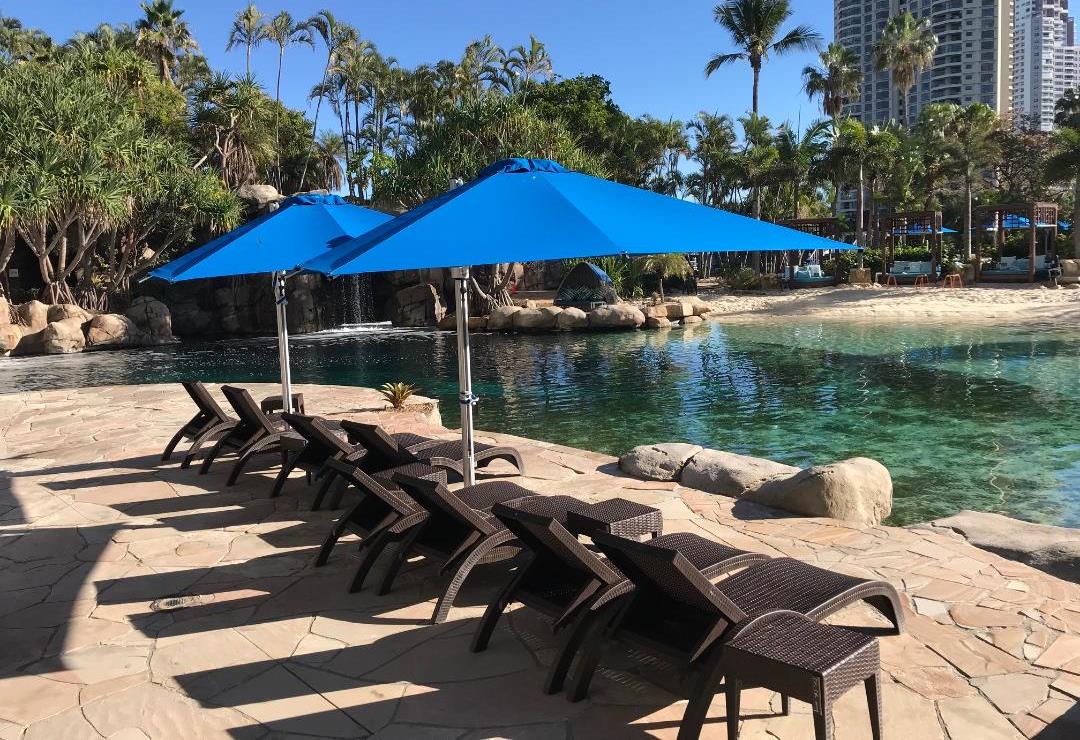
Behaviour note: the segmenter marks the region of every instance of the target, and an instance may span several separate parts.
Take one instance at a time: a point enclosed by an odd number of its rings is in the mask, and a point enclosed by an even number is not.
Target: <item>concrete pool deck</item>
[[[501,624],[486,654],[468,652],[470,634],[503,570],[494,565],[467,586],[445,625],[426,625],[441,581],[433,569],[416,562],[391,594],[348,593],[355,548],[339,547],[325,569],[311,564],[335,512],[309,512],[312,494],[298,474],[279,499],[269,499],[270,471],[252,471],[233,488],[223,487],[228,465],[218,463],[207,477],[158,460],[166,441],[193,410],[179,385],[146,385],[0,394],[0,659],[0,738],[332,737],[427,738],[674,738],[685,703],[659,686],[663,679],[632,654],[614,653],[605,662],[590,699],[576,705],[539,691],[554,643],[546,621],[520,606]],[[905,635],[881,638],[885,737],[954,740],[1037,737],[1041,740],[1080,737],[1080,587],[973,547],[949,533],[886,527],[859,528],[832,520],[795,517],[664,483],[648,483],[619,475],[612,457],[506,435],[483,435],[519,446],[530,474],[518,482],[540,493],[564,493],[592,501],[619,495],[661,508],[667,531],[692,531],[738,547],[797,558],[855,575],[888,579],[900,590],[908,610]],[[372,390],[330,386],[302,386],[309,413],[372,417],[395,429],[452,435],[414,414],[380,413]],[[808,706],[793,701],[791,716],[776,716],[780,697],[755,689],[744,696],[742,738],[810,738],[813,733]],[[837,703],[837,739],[870,737],[864,696],[855,690]],[[723,700],[714,703],[702,737],[726,737]],[[830,621],[851,624],[878,624],[870,610],[852,606]],[[163,610],[161,599],[181,596],[183,609]],[[275,386],[246,384],[259,396],[272,394]]]

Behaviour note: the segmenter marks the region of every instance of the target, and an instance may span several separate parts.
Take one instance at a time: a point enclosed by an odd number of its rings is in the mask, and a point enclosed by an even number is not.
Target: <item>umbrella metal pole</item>
[[[450,270],[456,286],[456,313],[459,380],[459,396],[461,423],[464,485],[473,485],[475,481],[473,426],[473,407],[478,399],[472,394],[471,379],[471,353],[468,326],[468,298],[470,275],[470,267],[461,267]]]
[[[287,300],[285,285],[286,275],[282,272],[273,272],[272,277],[272,283],[276,316],[282,403],[282,408],[285,413],[292,413],[292,399],[290,361],[288,341],[287,318],[286,310]]]

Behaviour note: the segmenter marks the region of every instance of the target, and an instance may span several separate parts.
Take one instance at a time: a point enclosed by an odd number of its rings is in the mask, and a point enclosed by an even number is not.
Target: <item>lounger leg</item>
[[[322,482],[317,491],[311,510],[315,511],[319,511],[330,487],[337,481],[338,477],[336,472],[328,469],[324,474]]]
[[[596,612],[585,611],[575,621],[567,631],[546,677],[544,688],[545,694],[555,694],[564,688],[567,675],[574,659],[580,649],[585,637],[589,634],[598,615]]]
[[[253,447],[245,451],[237,460],[234,464],[232,469],[226,482],[226,486],[233,486],[249,460],[258,452],[257,448]]]
[[[199,472],[200,475],[207,474],[212,463],[222,449],[228,437],[227,435],[221,439],[212,447],[200,467]]]
[[[205,444],[215,436],[219,434],[226,433],[234,426],[232,422],[228,422],[216,425],[206,430],[194,439],[191,446],[187,451],[181,465],[182,470],[188,468],[201,448]]]
[[[901,634],[903,627],[903,619],[902,614],[898,600],[890,595],[882,594],[868,597],[864,600],[892,622],[893,626],[892,634]]]
[[[788,695],[781,694],[781,716],[788,716],[790,713],[790,699]]]
[[[347,525],[356,510],[352,509],[335,522],[323,543],[315,562],[315,567],[321,567],[327,562],[330,555],[337,542],[347,529]]]
[[[385,573],[377,591],[378,595],[385,595],[390,591],[393,583],[402,565],[407,559],[413,545],[426,523],[421,523],[410,530],[401,540]]]
[[[172,453],[175,448],[184,437],[184,429],[182,428],[171,438],[164,451],[161,458],[162,461],[168,461],[171,457]]]
[[[349,590],[353,592],[361,590],[368,575],[380,555],[391,540],[388,533],[384,531],[377,534],[373,537],[368,537],[361,543],[360,548],[362,553],[361,558]]]
[[[738,740],[739,730],[741,690],[740,681],[728,678],[726,684],[726,720],[728,728],[728,740]]]
[[[814,711],[815,740],[832,740],[832,724],[831,707],[823,707],[820,712]]]
[[[473,569],[477,565],[495,548],[506,544],[513,536],[508,532],[504,532],[503,536],[495,535],[484,540],[469,553],[462,561],[445,591],[439,599],[432,616],[432,624],[439,624],[445,621],[460,589]]]
[[[571,682],[567,696],[570,701],[575,702],[582,700],[587,696],[590,683],[600,659],[604,641],[604,632],[618,611],[615,607],[620,603],[614,601],[610,606],[596,613],[592,626],[583,640],[584,648],[578,661],[577,671]]]
[[[523,566],[512,576],[508,582],[498,593],[492,602],[488,605],[475,633],[471,645],[471,651],[475,653],[484,651],[487,647],[491,636],[501,616],[509,604],[512,603],[514,594],[517,590],[527,571],[528,566]]]
[[[282,466],[276,478],[270,494],[271,498],[275,498],[279,496],[284,485],[289,476],[294,469],[299,459],[299,455],[290,455],[283,451],[282,454]]]
[[[881,740],[881,702],[879,674],[876,673],[865,681],[865,688],[868,704],[872,736],[872,740]]]
[[[720,651],[715,651],[711,657],[703,662],[691,685],[689,693],[689,701],[681,722],[678,736],[679,740],[696,740],[700,734],[718,685],[723,675],[720,662]]]

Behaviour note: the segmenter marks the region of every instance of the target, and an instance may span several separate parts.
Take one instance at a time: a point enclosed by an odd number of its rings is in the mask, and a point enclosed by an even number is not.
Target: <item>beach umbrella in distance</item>
[[[303,268],[332,275],[443,267],[451,267],[456,286],[460,402],[465,481],[473,483],[473,404],[468,328],[468,289],[471,265],[616,255],[637,255],[663,253],[858,249],[850,245],[649,191],[574,172],[551,160],[507,159],[488,166],[475,179],[421,205],[372,230],[303,264]]]
[[[284,199],[279,207],[150,272],[148,276],[169,282],[270,273],[275,303],[283,410],[292,411],[291,377],[289,359],[285,282],[297,265],[337,247],[391,219],[390,215],[349,203],[337,195],[303,194]]]

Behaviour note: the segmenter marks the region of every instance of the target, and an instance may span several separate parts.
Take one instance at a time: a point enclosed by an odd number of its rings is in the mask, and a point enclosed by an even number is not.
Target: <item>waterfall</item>
[[[334,319],[337,326],[358,324],[375,319],[374,300],[371,276],[366,274],[343,276],[333,281],[334,291]]]

